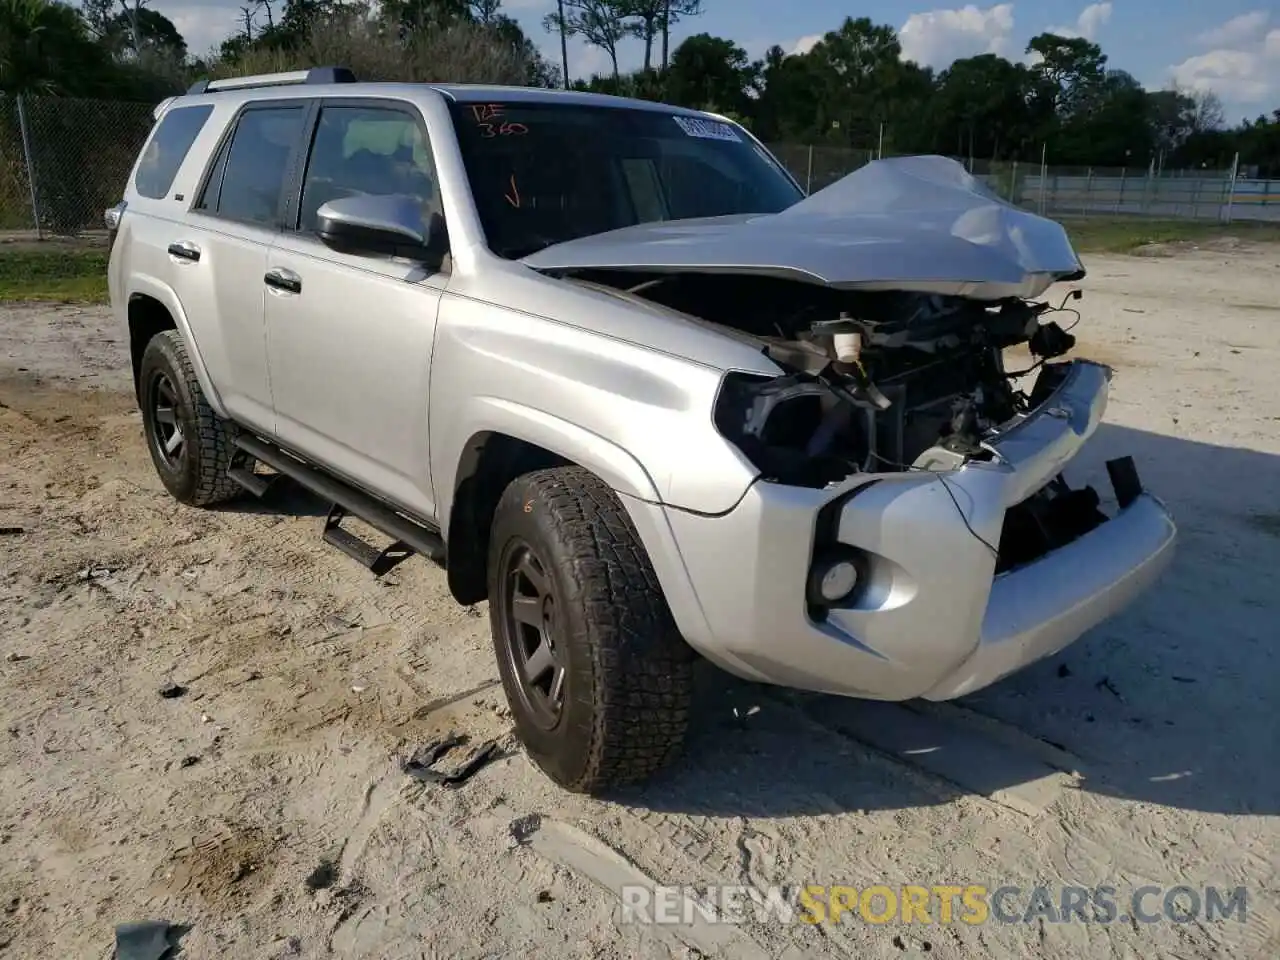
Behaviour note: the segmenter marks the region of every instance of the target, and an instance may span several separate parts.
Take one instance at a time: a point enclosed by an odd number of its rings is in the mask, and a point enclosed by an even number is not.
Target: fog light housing
[[[809,603],[819,607],[827,607],[846,601],[858,591],[865,579],[865,563],[862,557],[854,551],[832,552],[818,558],[811,569],[808,583]]]

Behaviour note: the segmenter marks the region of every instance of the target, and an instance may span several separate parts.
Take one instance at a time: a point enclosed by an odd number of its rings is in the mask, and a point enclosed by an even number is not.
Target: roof
[[[358,81],[349,69],[337,67],[317,67],[312,69],[261,75],[197,81],[183,97],[225,97],[236,100],[251,99],[262,91],[269,91],[274,96],[330,97],[335,96],[356,96],[376,90],[381,95],[405,95],[424,88],[431,89],[458,103],[479,103],[499,101],[507,103],[553,103],[620,108],[689,116],[706,116],[705,112],[650,101],[561,89],[506,85]],[[158,114],[167,105],[167,101],[156,109]]]
[[[567,103],[585,106],[609,106],[692,116],[706,116],[700,111],[652,101],[570,90],[548,88],[473,84],[433,84],[425,84],[459,103],[473,103],[499,100],[510,103],[525,102]]]

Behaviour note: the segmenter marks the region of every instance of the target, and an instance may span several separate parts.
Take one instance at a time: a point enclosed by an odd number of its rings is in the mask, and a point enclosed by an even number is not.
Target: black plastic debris
[[[498,745],[496,740],[488,740],[478,746],[465,761],[452,771],[444,771],[431,769],[439,760],[456,748],[464,745],[469,741],[465,735],[450,734],[444,738],[421,747],[401,766],[404,773],[420,781],[448,786],[458,786],[467,781],[496,756]]]
[[[159,688],[158,693],[161,698],[171,699],[181,697],[187,692],[187,688],[181,686],[175,683],[169,683]]]
[[[184,757],[180,760],[179,765],[182,768],[186,768],[194,765],[198,763],[200,759],[198,756],[190,755]]]
[[[159,960],[171,949],[168,937],[170,925],[167,921],[140,921],[120,924],[116,928],[116,960]]]
[[[1125,699],[1109,678],[1105,676],[1095,683],[1095,688],[1101,691],[1105,690],[1110,693],[1123,703]]]
[[[0,536],[19,536],[25,534],[25,529],[20,526],[2,526],[0,529]]]
[[[519,817],[509,824],[509,834],[518,845],[526,845],[532,837],[542,827],[542,816],[536,812]]]
[[[335,863],[327,859],[323,859],[311,872],[305,879],[304,883],[307,889],[313,892],[331,887],[338,879],[338,869]]]

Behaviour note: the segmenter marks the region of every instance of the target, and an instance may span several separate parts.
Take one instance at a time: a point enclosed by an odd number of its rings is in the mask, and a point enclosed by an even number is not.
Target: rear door
[[[426,210],[439,209],[439,194],[428,129],[418,108],[401,100],[353,98],[321,101],[312,122],[308,150],[286,228],[270,251],[267,264],[266,336],[279,442],[423,520],[436,518],[429,470],[428,421],[429,378],[437,315],[448,274],[430,273],[408,260],[338,253],[321,243],[314,234],[317,208],[327,200],[354,195],[409,195]]]
[[[275,426],[263,325],[266,295],[263,283],[268,251],[281,230],[287,201],[285,185],[299,159],[312,102],[302,99],[246,103],[230,123],[203,176],[193,205],[185,220],[170,225],[167,252],[173,267],[174,284],[211,375],[227,410],[235,419],[267,434],[274,434]]]

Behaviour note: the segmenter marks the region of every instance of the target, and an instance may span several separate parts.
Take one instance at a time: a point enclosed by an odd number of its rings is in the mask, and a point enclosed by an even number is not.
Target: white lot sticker
[[[725,123],[689,117],[675,116],[674,120],[688,136],[705,139],[710,139],[734,142],[741,142],[741,138],[730,124]]]

